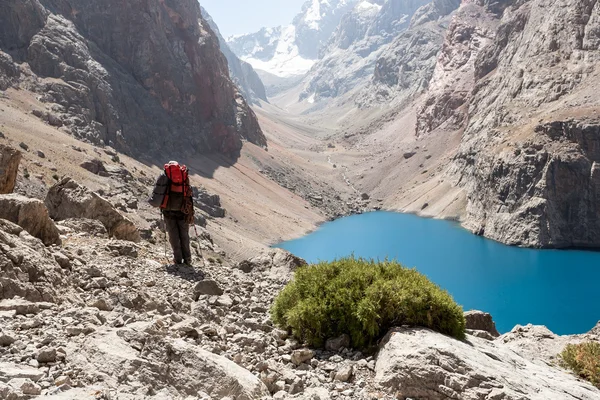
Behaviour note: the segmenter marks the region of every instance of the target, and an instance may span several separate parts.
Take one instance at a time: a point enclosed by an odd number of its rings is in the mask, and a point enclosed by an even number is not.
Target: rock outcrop
[[[0,143],[0,194],[7,194],[12,193],[15,188],[19,164],[21,159],[21,153],[17,150],[9,146],[1,145]]]
[[[321,99],[338,97],[367,82],[373,75],[376,62],[389,43],[394,40],[396,36],[408,28],[412,17],[419,8],[429,2],[425,0],[371,0],[358,3],[353,10],[345,15],[326,46],[322,52],[323,58],[316,63],[303,82],[303,90],[300,96],[300,100],[308,99],[309,102],[316,102]]]
[[[216,23],[207,11],[201,6],[202,15],[218,38],[221,51],[227,60],[228,65],[231,78],[241,91],[248,103],[256,103],[260,100],[267,101],[266,89],[260,78],[252,66],[248,63],[239,59],[230,49],[226,41],[221,34]]]
[[[50,189],[45,200],[51,218],[58,221],[74,218],[92,219],[100,221],[105,227],[109,235],[118,239],[136,242],[140,240],[140,235],[136,226],[128,219],[122,215],[106,200],[101,197],[97,194],[88,190],[69,178],[65,178]]]
[[[51,252],[37,239],[31,236],[19,226],[8,221],[0,219],[0,300],[18,297],[34,302],[57,302],[57,289],[65,285],[63,270],[55,260]]]
[[[226,59],[220,51],[217,38],[201,15],[198,3],[193,0],[150,1],[138,0],[124,3],[113,0],[92,1],[48,0],[6,0],[0,7],[0,73],[4,87],[17,79],[17,85],[40,93],[40,99],[47,104],[54,124],[80,138],[96,144],[112,145],[119,151],[140,154],[174,152],[218,152],[235,155],[241,147],[243,139],[266,147],[266,141],[254,114],[229,78]],[[31,71],[27,75],[20,73],[21,69]],[[48,122],[46,113],[41,113]]]
[[[597,210],[600,203],[597,164],[600,160],[597,141],[600,123],[597,113],[600,107],[596,93],[600,48],[600,4],[595,1],[561,1],[531,0],[523,2],[483,2],[488,14],[499,16],[499,26],[489,45],[480,51],[471,71],[475,81],[469,104],[468,121],[454,169],[467,192],[468,204],[465,225],[476,233],[513,245],[536,247],[600,247]]]
[[[61,242],[59,231],[52,220],[49,216],[48,210],[42,201],[25,197],[17,194],[11,194],[9,195],[0,195],[0,218],[4,219],[17,224],[33,236],[39,238],[45,245],[49,246],[54,244],[59,245]]]
[[[421,136],[434,130],[443,124],[449,129],[462,127],[466,123],[468,106],[475,81],[475,75],[474,66],[480,51],[494,39],[500,20],[500,16],[487,7],[483,0],[473,2],[464,2],[454,16],[445,34],[445,39],[424,101],[418,112],[416,135]]]
[[[510,349],[489,341],[470,336],[467,342],[461,342],[425,329],[394,329],[384,340],[376,362],[376,383],[400,398],[424,398],[435,400],[472,398],[477,399],[526,399],[536,400],[557,399],[588,400],[597,399],[600,395],[600,390],[587,383],[581,381],[574,376],[550,366],[540,359],[529,359]]]
[[[457,9],[459,4],[459,0],[437,0],[418,9],[413,16],[409,28],[397,36],[389,45],[384,48],[376,62],[373,77],[355,101],[360,108],[368,108],[384,103],[391,103],[395,105],[402,105],[422,94],[428,89],[438,62],[438,58],[450,20],[451,13]]]
[[[500,335],[496,328],[495,324],[491,315],[488,313],[474,310],[476,311],[469,311],[464,313],[466,324],[466,329],[470,330],[479,331],[483,331],[488,333],[494,337],[499,337]]]

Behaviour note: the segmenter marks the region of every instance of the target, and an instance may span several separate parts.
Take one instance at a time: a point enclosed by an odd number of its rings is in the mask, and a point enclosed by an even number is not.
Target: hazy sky
[[[296,14],[301,11],[301,7],[305,0],[199,0],[200,4],[204,7],[213,18],[217,24],[223,36],[227,37],[234,34],[249,33],[254,32],[263,27],[273,27],[290,23]]]

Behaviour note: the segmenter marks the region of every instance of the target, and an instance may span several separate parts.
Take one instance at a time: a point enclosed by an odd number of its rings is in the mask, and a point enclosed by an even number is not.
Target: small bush
[[[576,345],[568,345],[560,355],[560,365],[571,370],[581,377],[589,381],[594,385],[600,388],[600,343],[594,342],[587,342]]]
[[[54,180],[58,181],[60,178],[58,174],[53,174],[52,177]]]
[[[24,169],[24,171],[23,175],[25,179],[29,179],[30,178],[30,174],[28,170],[26,169]]]
[[[439,332],[461,339],[465,336],[465,321],[462,308],[456,304],[451,296],[414,269],[408,269],[393,261],[378,262],[350,257],[303,267],[296,270],[294,278],[277,297],[271,309],[273,321],[282,329],[291,329],[295,337],[319,348],[327,338],[336,337],[344,333],[350,335],[353,346],[361,348],[370,345],[394,327],[406,325],[427,327]]]

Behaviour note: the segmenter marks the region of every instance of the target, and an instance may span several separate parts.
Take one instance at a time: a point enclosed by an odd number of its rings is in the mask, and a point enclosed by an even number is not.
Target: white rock
[[[531,361],[501,344],[473,337],[469,337],[469,342],[462,342],[426,329],[396,329],[388,334],[377,358],[375,381],[378,385],[395,393],[400,397],[423,398],[434,400],[452,398],[490,398],[499,399],[510,398],[521,399],[525,393],[528,400],[567,399],[591,400],[600,398],[600,390],[557,368],[552,367],[541,361]]]

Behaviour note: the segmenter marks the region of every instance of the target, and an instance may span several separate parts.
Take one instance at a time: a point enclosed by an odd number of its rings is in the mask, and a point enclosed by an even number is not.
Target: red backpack
[[[169,200],[169,194],[173,193],[181,194],[185,197],[191,197],[191,188],[189,182],[189,175],[187,167],[185,165],[181,166],[176,162],[170,162],[163,167],[166,175],[169,179],[169,187],[160,208],[166,208]]]

